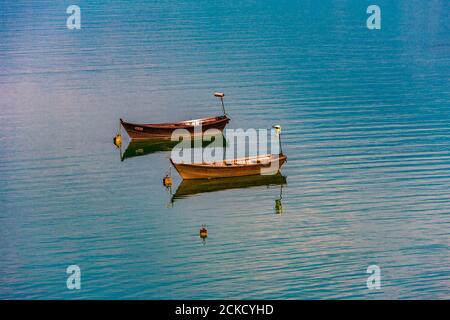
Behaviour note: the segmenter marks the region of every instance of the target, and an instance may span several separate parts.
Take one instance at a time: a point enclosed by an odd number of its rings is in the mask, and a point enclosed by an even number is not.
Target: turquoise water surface
[[[450,56],[449,1],[206,1],[201,0],[159,1],[0,1],[0,299],[340,299],[450,299]],[[175,198],[160,182],[168,168],[168,148],[138,150],[142,156],[122,157],[112,142],[120,118],[144,122],[165,122],[221,114],[219,102],[211,95],[215,91],[225,91],[227,111],[232,119],[228,128],[269,128],[275,123],[283,126],[283,148],[289,159],[277,181],[246,181],[212,186],[184,185]],[[74,263],[81,268],[81,290],[66,289],[66,268]],[[381,30],[368,30],[366,8],[371,4],[381,6]],[[76,3],[81,9],[81,30],[68,30],[66,7]],[[368,265],[378,265],[381,270],[381,290],[369,290],[366,285]],[[208,226],[209,236],[203,242],[198,233],[202,223]],[[181,181],[174,172],[173,195]],[[282,214],[278,209],[282,186]]]

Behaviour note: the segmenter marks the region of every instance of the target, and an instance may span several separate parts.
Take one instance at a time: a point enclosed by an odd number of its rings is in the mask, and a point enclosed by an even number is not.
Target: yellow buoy
[[[169,187],[172,186],[172,178],[168,175],[166,175],[163,179],[163,184],[165,187]]]
[[[208,230],[207,230],[205,225],[203,225],[199,232],[200,238],[204,239],[207,238],[208,234]]]
[[[122,138],[120,134],[117,134],[114,138],[113,140],[114,144],[118,147],[120,147],[122,143]]]

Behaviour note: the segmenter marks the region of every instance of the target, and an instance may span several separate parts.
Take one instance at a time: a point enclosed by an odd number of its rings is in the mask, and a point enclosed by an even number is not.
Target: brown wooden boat
[[[149,124],[139,124],[126,122],[120,119],[120,124],[124,127],[131,139],[170,139],[174,130],[179,129],[186,129],[192,137],[196,132],[196,127],[201,126],[201,133],[209,129],[216,129],[223,131],[225,127],[230,120],[226,115],[221,116],[184,121],[171,123]]]
[[[269,154],[243,158],[210,163],[175,163],[171,158],[170,161],[183,179],[208,179],[228,177],[234,177],[264,174],[265,175],[276,174],[284,163],[288,157],[281,153],[277,155],[273,155]]]
[[[221,99],[223,115],[214,117],[210,117],[169,123],[145,124],[134,123],[126,122],[122,119],[120,119],[120,124],[124,127],[131,139],[171,139],[172,133],[177,129],[184,129],[189,132],[189,136],[194,137],[197,135],[203,134],[207,129],[216,129],[223,131],[230,119],[226,113],[223,101],[224,97],[224,93],[220,92],[217,92],[213,95]]]

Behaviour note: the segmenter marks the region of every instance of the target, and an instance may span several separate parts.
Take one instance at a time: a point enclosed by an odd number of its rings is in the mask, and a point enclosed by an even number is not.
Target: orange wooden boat
[[[243,158],[210,163],[177,163],[170,159],[171,162],[183,179],[208,179],[228,177],[234,177],[256,175],[265,174],[269,175],[278,173],[281,167],[285,162],[287,158],[284,154],[274,155],[269,154]]]
[[[186,129],[191,137],[195,136],[198,130],[197,128],[201,126],[201,130],[200,131],[202,135],[207,129],[216,129],[223,131],[230,120],[225,111],[223,100],[225,94],[217,91],[213,96],[219,97],[222,103],[223,115],[214,117],[210,117],[169,123],[143,124],[127,122],[120,118],[120,123],[127,132],[131,139],[170,139],[174,130],[179,129]]]

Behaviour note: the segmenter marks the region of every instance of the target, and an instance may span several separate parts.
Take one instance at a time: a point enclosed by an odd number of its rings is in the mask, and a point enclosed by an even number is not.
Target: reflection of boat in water
[[[286,184],[286,177],[278,173],[274,175],[258,175],[239,177],[220,178],[208,180],[183,180],[178,187],[175,193],[172,197],[172,202],[177,199],[185,198],[194,195],[204,193],[213,192],[231,189],[246,188],[261,186],[282,185]]]
[[[162,140],[132,140],[123,154],[121,154],[121,159],[122,161],[128,158],[130,158],[150,154],[158,152],[166,151],[170,151],[179,143],[178,141]]]
[[[154,139],[152,140],[131,140],[126,149],[121,155],[121,160],[123,161],[126,159],[134,157],[141,156],[154,153],[167,151],[171,151],[181,141],[174,141],[162,139]],[[221,133],[220,136],[211,136],[215,138],[210,141],[205,141],[200,138],[194,139],[196,138],[190,139],[191,147],[195,147],[196,144],[200,144],[203,149],[218,139],[222,139],[222,145],[226,145],[226,141],[223,135]]]

